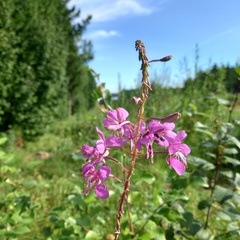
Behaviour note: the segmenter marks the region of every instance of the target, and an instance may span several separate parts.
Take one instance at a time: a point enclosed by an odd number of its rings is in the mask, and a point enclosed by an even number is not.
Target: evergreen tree
[[[90,16],[80,24],[72,25],[72,20],[78,16],[81,12],[76,12],[74,8],[69,10],[66,6],[68,1],[60,0],[40,0],[36,1],[20,0],[2,0],[0,3],[0,110],[0,131],[5,131],[11,128],[16,128],[23,132],[24,136],[32,136],[40,134],[45,130],[47,124],[56,119],[67,117],[69,109],[68,108],[69,96],[78,100],[76,95],[83,91],[90,91],[83,86],[89,83],[94,84],[94,79],[90,77],[81,77],[84,66],[93,56],[91,50],[91,42],[83,42],[81,38],[83,33],[90,20]],[[80,52],[77,42],[80,42]],[[90,96],[89,92],[83,94]],[[86,107],[91,107],[88,103]],[[90,101],[88,96],[87,103]]]
[[[229,92],[233,93],[237,93],[239,88],[239,83],[238,76],[236,72],[234,67],[230,67],[229,64],[226,68],[226,87],[228,91]]]
[[[66,26],[66,31],[68,32],[69,44],[69,52],[67,64],[68,88],[68,111],[69,115],[82,111],[89,109],[92,105],[92,99],[90,94],[96,86],[95,81],[90,71],[86,66],[89,61],[93,59],[92,47],[92,43],[81,38],[87,26],[90,22],[91,18],[89,15],[84,21],[73,26],[71,25]],[[78,17],[80,16],[80,11],[76,12],[74,6],[73,8],[65,12],[65,17],[72,22]]]

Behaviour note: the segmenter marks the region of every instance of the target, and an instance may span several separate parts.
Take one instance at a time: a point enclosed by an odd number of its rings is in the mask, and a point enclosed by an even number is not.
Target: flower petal
[[[94,166],[92,164],[88,163],[84,165],[81,170],[82,172],[83,177],[87,177],[93,175],[95,170]]]
[[[94,190],[96,195],[100,198],[103,199],[105,199],[109,197],[109,192],[107,188],[104,184],[100,184],[96,186]]]
[[[170,146],[168,150],[170,155],[177,153],[175,152],[180,152],[185,156],[187,156],[191,151],[189,147],[188,146],[188,145],[181,143],[175,143],[171,145]]]
[[[98,176],[100,180],[104,180],[108,178],[111,172],[111,168],[107,166],[100,166],[98,172]]]
[[[106,149],[105,144],[103,140],[98,140],[96,143],[96,148],[101,155],[105,152]]]
[[[86,144],[85,143],[82,147],[82,154],[87,158],[89,158],[93,152],[94,151],[94,147],[92,147]]]
[[[96,130],[102,140],[104,141],[105,139],[103,132],[98,128],[96,126]]]
[[[118,138],[114,136],[111,136],[107,138],[106,141],[106,147],[117,147],[121,148],[127,141],[127,140],[120,138]]]
[[[117,108],[118,118],[118,119],[120,122],[124,122],[129,115],[129,113],[123,108]]]
[[[169,158],[167,161],[170,166],[175,170],[178,175],[181,175],[185,172],[186,168],[184,164],[180,161],[175,158]]]

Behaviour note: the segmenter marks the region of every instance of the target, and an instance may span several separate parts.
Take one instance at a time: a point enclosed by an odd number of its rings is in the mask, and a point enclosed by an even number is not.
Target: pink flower
[[[190,148],[185,144],[184,144],[181,142],[187,135],[184,130],[183,130],[179,132],[179,133],[173,141],[168,149],[169,155],[167,158],[167,163],[175,170],[178,175],[182,175],[185,171],[187,167],[187,162],[186,157],[190,152]]]
[[[89,192],[91,187],[94,189],[96,195],[100,198],[105,199],[109,197],[109,192],[107,188],[103,183],[102,185],[102,181],[108,178],[111,172],[111,168],[107,166],[104,165],[99,167],[98,171],[95,170],[95,166],[89,162],[82,167],[82,174],[83,176],[86,180],[85,185],[86,183],[86,189],[82,192],[86,195],[88,195]]]
[[[131,126],[129,125],[124,125],[123,127],[123,131],[124,133],[122,137],[126,142],[130,142],[130,149],[132,150],[134,146],[134,142],[136,138],[137,134],[136,135],[137,125],[138,124],[134,125],[131,129]],[[140,132],[143,133],[145,131],[146,127],[146,126],[145,122],[141,121],[140,126]]]
[[[175,138],[177,134],[176,133],[172,131],[175,127],[175,124],[173,123],[164,123],[162,124],[158,121],[153,120],[149,123],[148,127],[149,131],[153,134],[154,134],[154,142],[155,142],[159,145],[164,147],[168,147],[170,142],[172,142],[174,138]]]
[[[159,121],[153,120],[148,124],[147,130],[144,130],[144,128],[141,129],[142,136],[138,141],[136,147],[137,145],[137,150],[140,151],[143,144],[144,145],[145,145],[147,150],[146,157],[146,158],[150,158],[152,163],[153,163],[154,157],[153,144],[154,142],[163,147],[168,147],[169,145],[173,140],[176,136],[177,134],[172,131],[175,127],[175,123],[167,123],[161,124]]]
[[[129,113],[123,108],[119,108],[115,110],[111,110],[107,112],[107,118],[102,121],[103,125],[109,130],[111,131],[115,131],[117,130],[121,131],[123,126],[124,125],[129,123],[129,121],[126,121],[127,116],[128,118]]]
[[[82,153],[89,161],[95,165],[96,165],[102,161],[103,161],[104,157],[108,156],[109,154],[109,149],[115,147],[121,148],[123,145],[127,140],[121,139],[123,138],[118,138],[114,136],[111,136],[106,139],[103,133],[100,129],[96,128],[96,130],[98,133],[100,137],[100,139],[96,141],[96,145],[92,147],[85,144],[82,147]]]

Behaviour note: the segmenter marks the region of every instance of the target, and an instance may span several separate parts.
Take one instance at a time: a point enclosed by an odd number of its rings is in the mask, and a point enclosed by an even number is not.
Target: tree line
[[[238,93],[239,89],[239,78],[236,69],[237,65],[234,67],[228,66],[230,65],[224,66],[225,65],[219,66],[215,63],[211,68],[204,71],[202,70],[198,70],[195,77],[186,79],[184,83],[184,87],[185,89],[193,85],[196,87],[199,87],[199,89],[204,88],[208,89],[209,92],[218,93],[216,92],[226,91],[226,92],[235,94]]]
[[[67,6],[68,0],[2,0],[0,3],[0,131],[4,132],[10,129],[18,129],[27,137],[31,137],[43,133],[47,125],[57,119],[65,118],[70,115],[90,109],[94,105],[94,101],[90,96],[91,91],[95,88],[95,81],[93,76],[87,66],[88,62],[93,59],[92,45],[91,41],[84,40],[83,35],[91,20],[90,16],[83,20],[79,23],[73,24],[74,20],[82,14],[74,8],[69,9]]]

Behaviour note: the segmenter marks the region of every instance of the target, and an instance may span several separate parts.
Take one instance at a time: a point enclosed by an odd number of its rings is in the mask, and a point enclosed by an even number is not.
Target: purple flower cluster
[[[104,135],[97,127],[96,129],[99,135],[100,139],[97,141],[95,146],[89,146],[85,143],[82,148],[82,153],[87,159],[87,163],[82,168],[82,174],[85,179],[86,189],[82,192],[87,195],[92,187],[99,198],[105,199],[109,197],[109,192],[106,186],[102,182],[109,177],[113,177],[118,180],[116,177],[111,174],[111,168],[106,165],[106,159],[113,160],[118,163],[118,160],[109,156],[109,150],[112,148],[121,148],[128,142],[131,154],[136,146],[137,153],[141,151],[143,147],[146,149],[146,158],[151,160],[152,164],[154,161],[154,154],[167,154],[166,160],[169,166],[170,166],[175,170],[178,175],[182,175],[185,171],[187,167],[187,163],[186,156],[190,153],[190,149],[187,145],[182,143],[182,141],[187,135],[182,129],[178,134],[174,132],[175,125],[172,121],[172,119],[179,118],[179,114],[177,113],[165,118],[157,120],[155,118],[148,123],[148,126],[143,120],[138,126],[126,120],[129,114],[126,110],[122,108],[108,111],[106,118],[102,122],[106,129],[115,133],[106,139]],[[154,151],[154,145],[158,145],[164,149],[164,152]]]

